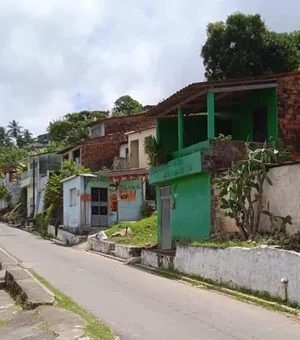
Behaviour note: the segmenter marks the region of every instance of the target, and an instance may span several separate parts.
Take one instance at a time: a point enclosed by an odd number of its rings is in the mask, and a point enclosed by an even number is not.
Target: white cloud
[[[295,0],[286,0],[284,4],[276,3],[267,0],[263,3],[257,0],[251,2],[244,0],[217,0],[209,2],[190,0],[152,0],[83,0],[1,0],[0,5],[0,125],[6,125],[10,119],[15,119],[35,133],[43,133],[49,121],[75,109],[77,105],[95,109],[110,109],[115,99],[122,94],[129,94],[145,104],[155,103],[188,83],[203,80],[203,66],[199,56],[200,46],[205,41],[205,27],[209,21],[224,20],[228,14],[235,10],[259,12],[264,16],[271,27],[280,30],[289,30],[297,28],[296,6],[300,7]],[[292,14],[287,10],[293,8]]]

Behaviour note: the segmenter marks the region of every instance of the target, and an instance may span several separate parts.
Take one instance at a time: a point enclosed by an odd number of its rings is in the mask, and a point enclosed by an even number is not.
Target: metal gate
[[[171,239],[171,189],[170,185],[165,187],[160,188],[161,210],[161,239],[162,249],[171,249],[172,244]]]
[[[91,226],[94,227],[107,227],[108,225],[108,189],[106,188],[91,188]]]

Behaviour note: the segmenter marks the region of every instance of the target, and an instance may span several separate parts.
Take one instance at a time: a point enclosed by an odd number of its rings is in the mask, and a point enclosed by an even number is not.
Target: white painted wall
[[[131,150],[130,145],[132,141],[137,140],[139,141],[139,148],[138,152],[139,156],[139,168],[149,168],[147,156],[145,153],[144,148],[144,144],[145,138],[151,136],[155,136],[156,132],[155,127],[152,128],[139,132],[135,132],[128,134],[129,155],[129,164],[131,168],[130,161]]]
[[[268,202],[270,202],[270,210],[274,215],[283,216],[291,215],[292,219],[293,225],[287,225],[286,231],[290,235],[299,231],[300,231],[300,164],[295,164],[291,165],[284,165],[272,168],[268,171],[268,176],[274,184],[271,186],[265,181],[263,199],[264,209],[267,209]],[[233,231],[237,231],[234,220],[225,216],[222,210],[218,208],[215,212],[215,229],[220,229],[231,232]],[[269,230],[270,225],[270,221],[268,217],[262,214],[260,225],[261,230]]]
[[[68,180],[63,183],[63,223],[65,227],[70,228],[79,228],[81,225],[81,203],[80,194],[83,192],[82,189],[84,179],[82,176],[78,176],[69,180]],[[78,195],[76,195],[76,205],[71,206],[70,194],[70,190],[75,188]]]
[[[224,249],[208,247],[179,245],[176,250],[176,254],[174,262],[174,269],[186,274],[196,275],[206,279],[210,279],[216,283],[222,283],[234,287],[244,288],[255,291],[267,292],[274,297],[281,297],[282,279],[288,278],[287,291],[288,301],[300,303],[300,292],[299,288],[300,276],[300,253],[273,248],[264,246],[250,249],[246,248],[228,248]]]
[[[126,149],[130,148],[129,147],[128,143],[124,144],[123,143],[120,147],[120,152],[119,156],[122,157],[126,158],[124,157],[126,157]]]

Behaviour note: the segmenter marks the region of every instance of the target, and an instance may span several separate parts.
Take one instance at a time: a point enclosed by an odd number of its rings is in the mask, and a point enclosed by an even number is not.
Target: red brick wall
[[[90,140],[82,145],[82,151],[81,162],[83,166],[89,167],[93,171],[97,171],[104,167],[111,168],[113,163],[114,157],[119,155],[120,145],[125,142],[126,142],[126,138],[123,133],[119,133],[108,136],[101,137]]]
[[[278,107],[279,129],[279,138],[288,145],[292,145],[294,149],[293,154],[294,158],[300,158],[300,74],[298,75],[293,75],[286,77],[278,79]]]

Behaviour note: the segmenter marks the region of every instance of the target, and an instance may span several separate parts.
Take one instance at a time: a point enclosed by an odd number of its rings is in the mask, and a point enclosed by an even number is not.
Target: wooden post
[[[182,107],[178,107],[178,150],[180,150],[184,148],[184,115]]]
[[[212,92],[208,92],[207,95],[207,136],[208,140],[214,139],[215,137],[215,112],[214,93]]]

